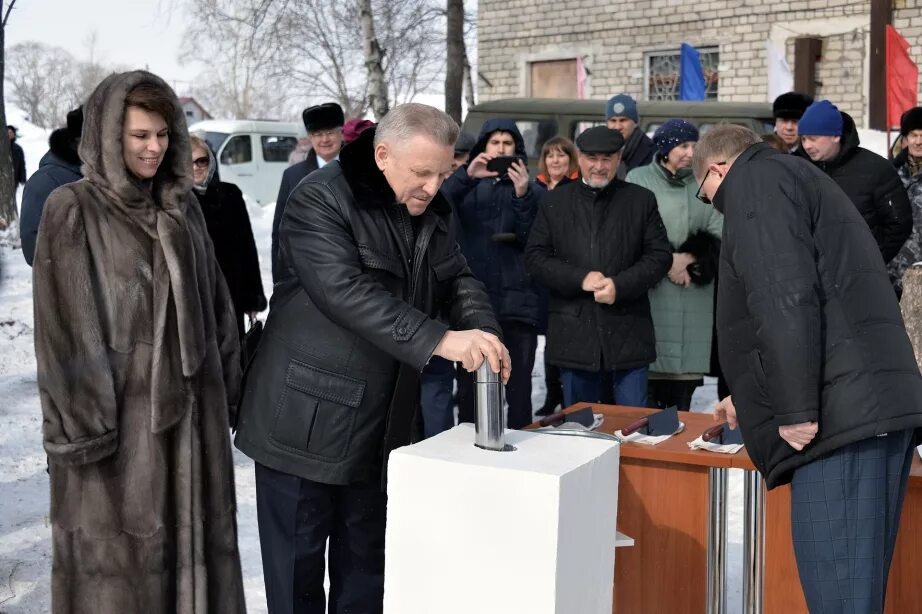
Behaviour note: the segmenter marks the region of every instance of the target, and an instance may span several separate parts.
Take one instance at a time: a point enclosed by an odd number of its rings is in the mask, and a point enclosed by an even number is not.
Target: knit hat
[[[837,107],[827,100],[821,100],[810,105],[805,111],[798,124],[798,133],[803,136],[842,136],[843,122],[842,116]]]
[[[351,118],[346,121],[343,127],[343,138],[344,144],[348,144],[357,138],[363,131],[376,125],[375,123],[367,119],[355,118]]]
[[[922,130],[922,107],[915,107],[908,110],[902,115],[900,123],[900,132],[902,136],[905,136],[914,130]]]
[[[639,118],[637,110],[636,101],[630,96],[626,94],[619,94],[609,99],[606,108],[606,119],[618,116],[626,117],[639,124]]]
[[[799,120],[802,116],[807,108],[814,102],[813,98],[807,95],[792,91],[781,95],[776,98],[773,103],[773,117],[776,118]]]
[[[667,156],[672,149],[681,144],[689,141],[696,142],[699,140],[699,131],[694,125],[683,119],[669,119],[657,128],[652,139],[659,152],[663,157]]]
[[[82,105],[68,112],[66,116],[66,123],[69,136],[74,139],[78,139],[81,137],[84,118],[83,113],[83,107]]]

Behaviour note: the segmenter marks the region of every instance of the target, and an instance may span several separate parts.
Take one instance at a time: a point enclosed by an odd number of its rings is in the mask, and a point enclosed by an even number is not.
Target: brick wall
[[[642,0],[632,3],[614,4],[607,0],[479,0],[478,33],[479,70],[492,87],[482,80],[477,83],[479,101],[528,95],[525,66],[530,61],[586,55],[590,72],[589,97],[604,98],[621,91],[643,98],[645,52],[677,50],[682,41],[698,47],[718,47],[720,55],[720,101],[765,101],[769,100],[766,66],[766,40],[780,40],[793,67],[793,38],[806,33],[824,38],[823,56],[817,67],[818,95],[832,99],[862,126],[867,109],[866,60],[869,1],[865,0],[724,0]],[[894,24],[912,44],[913,56],[922,64],[922,0],[895,0]]]

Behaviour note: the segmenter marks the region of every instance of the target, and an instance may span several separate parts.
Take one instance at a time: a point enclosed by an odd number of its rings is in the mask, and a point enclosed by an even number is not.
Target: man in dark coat
[[[891,163],[884,158],[859,146],[859,138],[853,119],[846,113],[841,112],[826,99],[811,104],[801,119],[799,129],[802,139],[803,154],[829,175],[848,196],[866,222],[878,244],[884,263],[889,263],[897,254],[911,234],[913,225],[911,205],[899,175]]]
[[[27,176],[24,153],[21,147],[16,143],[17,133],[16,126],[8,125],[7,128],[12,160],[14,185],[16,187],[26,183]]]
[[[482,284],[473,277],[457,245],[451,208],[438,189],[450,168],[458,127],[449,116],[431,107],[413,103],[394,107],[375,129],[368,129],[342,151],[341,158],[303,179],[290,196],[281,227],[281,278],[275,288],[262,340],[247,374],[235,444],[256,462],[257,511],[269,610],[272,614],[322,614],[324,610],[324,562],[328,537],[331,586],[328,612],[375,614],[383,610],[385,495],[381,490],[389,451],[417,440],[420,372],[433,355],[459,363],[472,372],[486,360],[508,380],[510,356],[496,335],[501,332]],[[452,330],[434,316],[447,312]]]
[[[620,161],[618,153],[624,142],[619,132],[599,125],[583,132],[576,140],[582,179],[558,187],[544,195],[525,250],[528,273],[551,290],[546,350],[549,362],[560,367],[565,407],[579,401],[599,402],[608,393],[601,388],[607,373],[612,373],[614,400],[619,405],[646,406],[648,366],[656,359],[655,342],[648,293],[668,272],[672,264],[672,249],[652,191],[614,178]]]
[[[39,167],[26,183],[23,193],[20,225],[23,256],[28,264],[32,266],[39,226],[45,203],[49,195],[58,187],[82,179],[81,161],[77,152],[82,130],[83,111],[80,107],[67,113],[67,126],[54,130],[49,138],[49,151],[40,159]]]
[[[828,176],[802,158],[777,152],[744,126],[722,125],[707,133],[696,147],[694,167],[703,198],[725,214],[718,294],[718,332],[720,360],[732,394],[718,405],[716,418],[740,424],[748,454],[770,488],[791,482],[793,544],[802,586],[810,612],[881,612],[914,445],[914,430],[922,426],[922,381],[889,278],[873,237],[847,196]]]
[[[529,179],[524,141],[514,121],[510,119],[493,119],[484,123],[477,142],[470,152],[470,163],[459,168],[444,184],[443,190],[453,204],[460,221],[460,241],[463,252],[475,276],[484,283],[503,331],[503,338],[513,358],[514,370],[505,392],[508,405],[507,426],[512,429],[522,428],[533,421],[531,374],[537,347],[537,326],[541,320],[538,289],[526,273],[523,253],[528,234],[538,208],[538,198],[545,190]],[[459,421],[474,422],[474,383],[470,374],[458,373]],[[501,176],[487,170],[487,163],[495,157],[521,155],[526,162],[514,161],[507,174]]]
[[[793,91],[778,96],[773,102],[773,115],[775,122],[774,132],[781,140],[789,153],[796,153],[801,146],[798,130],[798,124],[806,109],[814,102],[812,97]]]
[[[618,180],[624,180],[628,172],[632,169],[650,164],[653,160],[656,148],[651,138],[644,133],[639,127],[639,118],[636,101],[630,96],[626,94],[621,94],[611,97],[606,106],[606,117],[608,127],[620,132],[624,140],[624,144],[620,153],[621,163],[617,171]]]
[[[271,259],[273,282],[278,282],[283,273],[279,268],[279,228],[290,193],[301,180],[312,172],[338,158],[343,142],[344,112],[338,104],[330,102],[306,108],[301,115],[311,143],[311,149],[304,161],[295,164],[286,169],[283,174],[275,207],[271,239]]]

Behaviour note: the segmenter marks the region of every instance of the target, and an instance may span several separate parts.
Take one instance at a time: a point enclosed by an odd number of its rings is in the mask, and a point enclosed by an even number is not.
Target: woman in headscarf
[[[40,227],[34,262],[35,340],[45,448],[49,458],[52,537],[52,609],[55,614],[244,613],[245,608],[237,543],[236,512],[229,428],[239,386],[239,345],[230,296],[216,263],[203,217],[192,191],[189,138],[183,113],[173,91],[159,78],[142,70],[108,76],[96,89],[84,106],[85,120],[79,151],[86,180],[62,186],[50,195]]]
[[[215,255],[228,287],[235,310],[238,333],[242,339],[244,332],[244,314],[248,315],[251,320],[268,305],[263,290],[258,256],[248,213],[242,192],[236,185],[218,180],[215,176],[216,159],[204,140],[194,135],[190,137],[193,181],[193,189],[202,209],[208,232],[213,243]]]
[[[710,371],[714,305],[714,280],[724,217],[713,206],[704,204],[696,198],[697,186],[691,171],[692,156],[699,137],[698,129],[686,120],[670,119],[658,127],[652,139],[657,150],[652,164],[629,171],[626,180],[647,188],[655,194],[660,214],[674,250],[672,267],[667,276],[649,294],[656,339],[657,360],[650,366],[648,399],[651,406],[665,407],[676,406],[680,410],[689,410],[694,390],[703,383],[703,375]]]

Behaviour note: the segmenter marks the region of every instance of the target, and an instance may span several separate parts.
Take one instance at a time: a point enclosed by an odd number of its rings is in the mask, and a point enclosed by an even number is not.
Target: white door
[[[288,167],[288,157],[297,144],[297,137],[292,135],[260,134],[253,137],[258,140],[258,152],[261,157],[256,180],[257,186],[255,190],[258,195],[257,199],[260,204],[272,202],[277,198],[282,175]]]
[[[244,194],[250,198],[259,201],[258,164],[254,157],[254,146],[252,134],[234,134],[225,143],[219,154],[221,180],[237,185]]]

